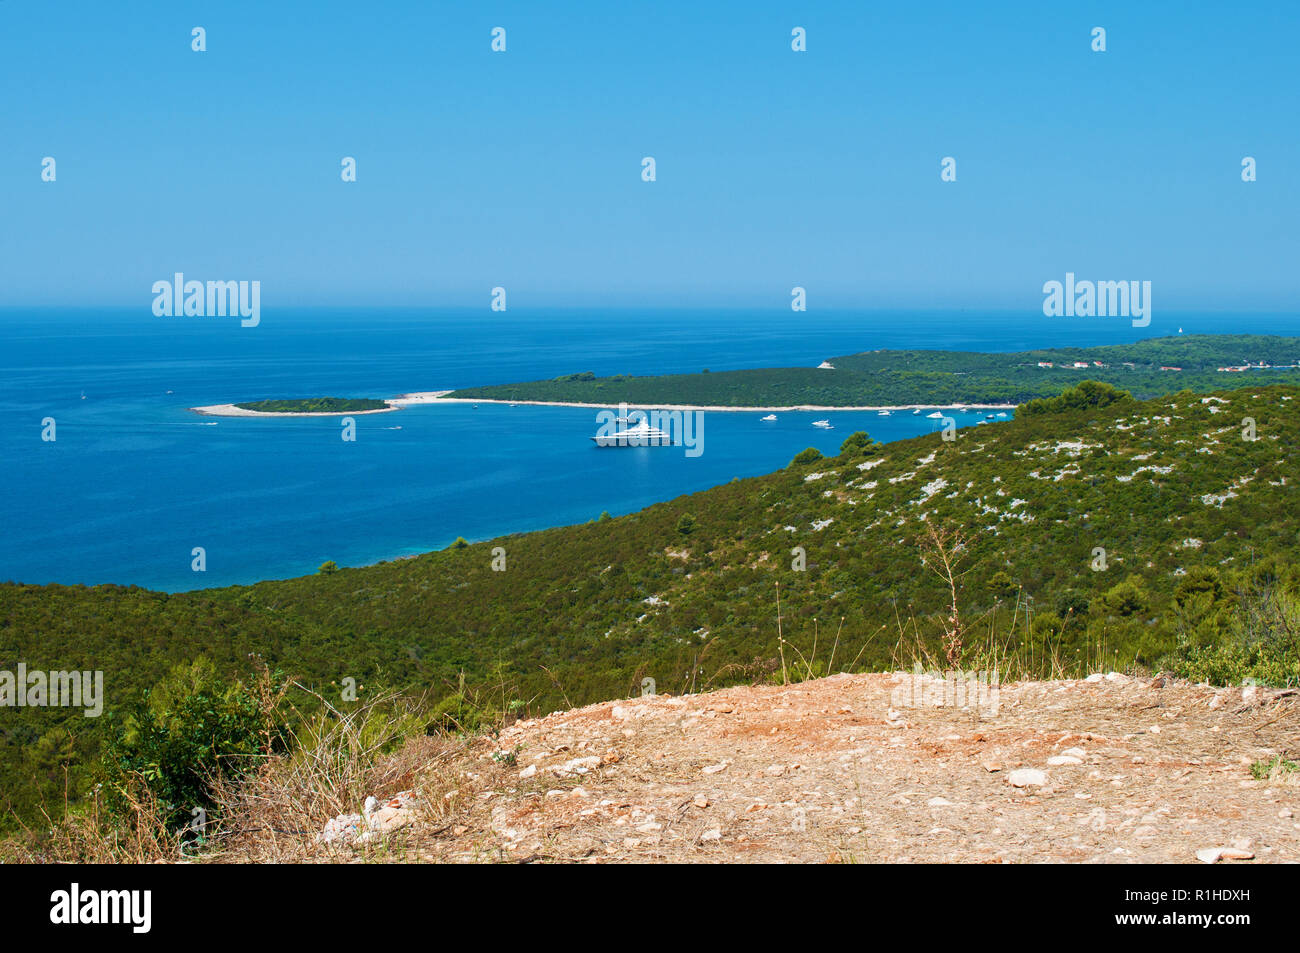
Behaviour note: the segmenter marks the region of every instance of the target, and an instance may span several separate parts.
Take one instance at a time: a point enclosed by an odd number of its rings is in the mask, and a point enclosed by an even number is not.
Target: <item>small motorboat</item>
[[[940,412],[936,411],[926,415],[930,419],[942,419],[944,415]]]
[[[812,426],[822,429],[834,429],[829,421],[830,420],[822,419],[824,420],[813,421]]]
[[[777,420],[776,414],[771,413],[759,419],[763,421],[773,421]]]

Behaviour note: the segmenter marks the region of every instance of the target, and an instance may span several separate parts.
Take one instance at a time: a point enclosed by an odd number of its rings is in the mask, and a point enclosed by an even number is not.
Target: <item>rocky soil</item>
[[[495,740],[479,742],[438,767],[438,783],[426,778],[386,806],[380,833],[318,845],[316,859],[553,862],[896,862],[1247,863],[1300,861],[1300,771],[1256,780],[1250,766],[1279,756],[1300,761],[1300,695],[1252,688],[1222,689],[1113,674],[1085,679],[1001,685],[996,709],[938,704],[900,704],[900,689],[913,675],[837,675],[788,686],[741,687],[686,697],[651,696],[590,706],[512,725]]]

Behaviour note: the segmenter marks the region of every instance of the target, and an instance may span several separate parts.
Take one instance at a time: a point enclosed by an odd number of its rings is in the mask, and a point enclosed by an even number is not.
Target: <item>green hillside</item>
[[[806,671],[826,672],[834,639],[834,670],[906,666],[917,649],[941,655],[950,597],[926,542],[932,525],[957,559],[963,664],[1043,673],[1161,666],[1220,681],[1251,675],[1273,682],[1300,681],[1297,649],[1300,521],[1293,457],[1300,433],[1298,388],[1254,386],[1209,397],[1184,392],[1143,403],[1125,398],[1103,407],[1104,387],[1041,405],[1011,421],[965,429],[950,443],[936,433],[883,446],[853,438],[840,458],[810,458],[776,473],[726,484],[618,518],[464,545],[410,559],[249,586],[175,594],[119,586],[0,585],[0,668],[103,669],[108,713],[94,720],[68,709],[6,709],[0,727],[0,791],[29,820],[38,799],[60,802],[66,785],[74,798],[94,781],[95,756],[128,707],[175,663],[205,655],[226,673],[246,675],[260,661],[335,699],[344,678],[356,678],[363,698],[386,686],[451,696],[461,684],[492,687],[502,705],[519,699],[532,713],[635,693],[646,676],[671,693],[772,677],[780,659],[816,658]],[[805,571],[792,568],[798,546],[807,554]],[[505,571],[493,570],[496,547],[504,549]]]
[[[1165,337],[1132,344],[1084,348],[1059,348],[1007,353],[913,350],[881,350],[829,359],[834,370],[811,368],[767,368],[711,373],[641,377],[597,377],[589,372],[566,375],[552,380],[468,388],[448,395],[458,398],[638,405],[685,404],[708,406],[874,406],[1018,403],[1055,394],[1085,378],[1109,383],[1142,398],[1185,390],[1204,392],[1252,384],[1300,384],[1300,339],[1274,336],[1220,335]],[[1218,368],[1249,364],[1271,365],[1235,374]],[[1074,362],[1087,362],[1088,369],[1073,368]]]

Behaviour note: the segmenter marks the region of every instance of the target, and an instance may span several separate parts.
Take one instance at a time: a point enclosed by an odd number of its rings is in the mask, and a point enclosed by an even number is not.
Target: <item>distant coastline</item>
[[[634,409],[691,410],[718,412],[791,412],[896,411],[957,409],[958,407],[971,410],[1010,410],[1018,406],[1013,403],[976,403],[877,405],[863,405],[855,406],[804,404],[796,405],[733,406],[723,405],[654,403],[635,403],[628,401],[627,406]],[[456,403],[478,404],[482,403],[537,406],[576,407],[595,409],[613,409],[619,407],[619,402],[575,402],[552,400],[510,400],[495,398],[462,398],[445,396],[451,391],[431,391],[400,395],[392,401],[405,404]]]
[[[193,412],[206,416],[241,417],[314,417],[347,416],[392,412],[410,406],[426,406],[434,404],[486,404],[567,407],[595,409],[616,409],[619,403],[524,400],[513,401],[495,398],[465,398],[449,397],[450,390],[402,393],[388,400],[389,406],[372,410],[319,412],[255,411],[230,403],[188,408]],[[853,406],[808,404],[792,405],[736,406],[667,403],[627,404],[634,409],[727,412],[863,412],[929,410],[1014,410],[1017,405],[1013,403],[938,403],[887,405],[863,405]]]

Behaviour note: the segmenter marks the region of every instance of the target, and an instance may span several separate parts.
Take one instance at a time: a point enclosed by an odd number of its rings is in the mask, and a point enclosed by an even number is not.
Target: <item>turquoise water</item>
[[[338,418],[285,419],[200,418],[187,407],[260,398],[327,395],[389,397],[398,393],[550,377],[577,371],[647,374],[779,365],[815,365],[826,357],[884,347],[1009,350],[1041,346],[1116,343],[1166,333],[1300,333],[1296,316],[1161,316],[1147,330],[1104,319],[1049,321],[1038,315],[831,313],[826,315],[726,312],[437,313],[414,311],[274,311],[267,308],[258,328],[243,329],[234,319],[162,319],[139,309],[0,312],[0,455],[5,493],[0,579],[30,582],[134,584],[173,591],[307,574],[329,559],[352,566],[443,547],[460,535],[473,540],[629,512],[654,502],[778,468],[807,445],[832,454],[847,434],[862,428],[881,441],[898,439],[935,429],[925,414],[853,412],[782,413],[770,424],[755,413],[706,413],[702,455],[688,458],[680,448],[597,449],[589,439],[598,426],[592,409],[453,404],[356,417],[357,441],[342,442]],[[56,419],[57,441],[40,440],[43,417]],[[206,572],[191,571],[192,548],[206,549]],[[810,427],[819,417],[832,420],[830,432]]]

